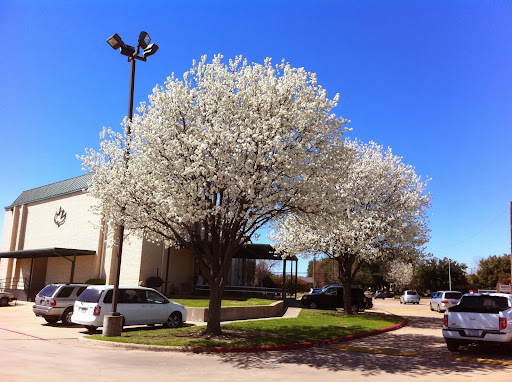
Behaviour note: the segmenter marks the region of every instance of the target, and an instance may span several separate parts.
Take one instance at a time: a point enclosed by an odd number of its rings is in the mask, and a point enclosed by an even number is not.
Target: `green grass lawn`
[[[280,300],[263,299],[251,298],[246,299],[228,299],[230,300],[222,299],[222,307],[241,306],[266,305],[268,305]],[[207,308],[209,305],[209,299],[171,299],[172,301],[183,305],[187,307],[202,307]]]
[[[176,329],[157,329],[148,327],[133,329],[129,328],[123,332],[121,337],[103,337],[99,335],[93,335],[89,338],[100,340],[151,345],[176,346],[197,346],[220,347],[270,345],[285,344],[291,344],[337,338],[344,336],[392,326],[402,321],[402,317],[377,313],[366,312],[350,316],[346,316],[335,311],[303,309],[297,318],[277,319],[250,321],[227,324],[222,326],[223,336],[216,338],[203,338],[204,327],[184,327]]]

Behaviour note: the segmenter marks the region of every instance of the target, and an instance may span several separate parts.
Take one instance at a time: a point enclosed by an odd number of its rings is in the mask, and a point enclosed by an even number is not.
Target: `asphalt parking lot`
[[[305,381],[321,378],[325,381],[338,381],[342,378],[347,378],[351,381],[363,381],[370,377],[380,381],[408,381],[412,378],[418,381],[436,380],[457,381],[499,381],[508,380],[512,371],[512,355],[496,349],[464,349],[455,356],[447,350],[440,331],[443,315],[429,310],[428,303],[424,301],[419,305],[401,305],[395,300],[375,300],[375,309],[407,317],[410,323],[399,330],[338,345],[295,351],[228,354],[200,354],[135,350],[106,347],[81,339],[87,332],[79,326],[64,327],[60,324],[48,324],[41,318],[33,316],[29,303],[0,308],[0,351],[2,362],[1,381],[32,381],[50,372],[52,381],[135,381],[151,378],[178,381],[224,381],[228,380],[247,381]]]

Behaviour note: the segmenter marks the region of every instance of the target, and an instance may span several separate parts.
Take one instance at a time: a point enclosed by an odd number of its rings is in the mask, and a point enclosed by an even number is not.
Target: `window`
[[[163,296],[153,291],[147,291],[147,302],[150,303],[163,304],[167,303],[167,299]]]
[[[74,289],[74,287],[66,286],[67,287],[62,287],[60,291],[59,291],[57,296],[55,297],[65,298],[70,297]]]
[[[57,289],[59,287],[56,285],[48,285],[39,292],[39,296],[43,297],[51,297]]]
[[[461,293],[459,292],[449,292],[445,293],[445,298],[448,299],[460,299],[461,297]]]
[[[80,296],[85,289],[87,289],[87,286],[82,286],[84,287],[80,287],[77,292],[77,296]]]
[[[113,290],[111,289],[112,290],[108,290],[105,295],[103,301],[105,303],[112,303]]]
[[[464,296],[461,301],[457,306],[450,308],[451,311],[462,312],[487,313],[497,313],[506,310],[510,308],[507,297],[493,296],[476,296]]]
[[[101,294],[101,290],[95,289],[86,289],[83,293],[82,292],[77,300],[77,301],[91,303],[97,303]]]
[[[144,290],[132,289],[120,289],[119,292],[119,303],[146,303],[146,297],[145,292]]]

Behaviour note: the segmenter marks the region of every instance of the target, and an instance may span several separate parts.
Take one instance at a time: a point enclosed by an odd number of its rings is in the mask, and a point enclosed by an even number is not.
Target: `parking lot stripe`
[[[444,356],[429,356],[419,353],[412,352],[398,351],[387,349],[382,349],[367,347],[361,347],[341,345],[330,345],[329,348],[339,350],[368,353],[373,354],[379,354],[395,356],[414,357],[428,357],[436,359],[441,359],[453,361],[460,361],[474,363],[478,363],[496,365],[508,366],[512,366],[512,361],[496,360],[493,359],[477,358],[450,355]]]

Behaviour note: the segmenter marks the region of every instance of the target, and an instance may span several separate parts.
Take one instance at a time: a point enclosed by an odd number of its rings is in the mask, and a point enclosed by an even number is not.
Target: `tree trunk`
[[[208,316],[208,320],[205,332],[206,336],[207,335],[217,336],[222,334],[220,322],[221,308],[222,295],[223,289],[217,282],[211,282],[209,286],[210,292],[210,296]]]
[[[356,313],[352,311],[351,286],[352,287],[350,278],[345,278],[344,276],[343,281],[343,285],[344,305],[344,310],[346,315],[349,315],[354,313]]]

